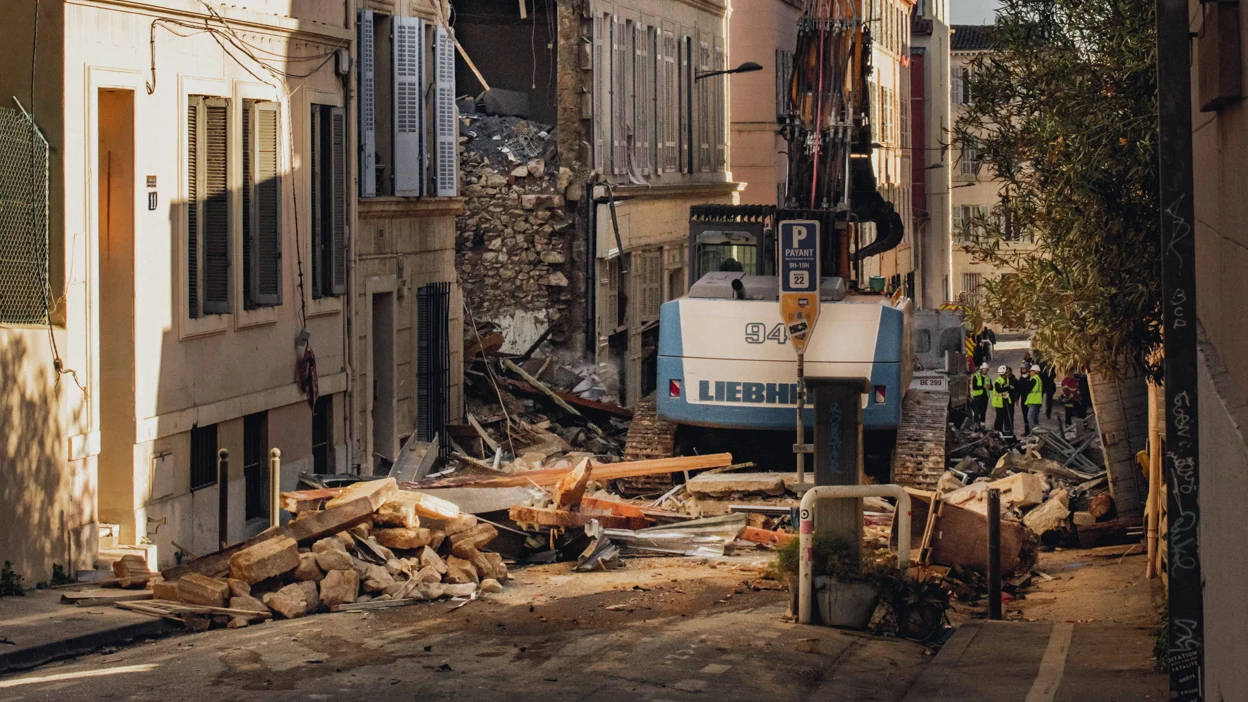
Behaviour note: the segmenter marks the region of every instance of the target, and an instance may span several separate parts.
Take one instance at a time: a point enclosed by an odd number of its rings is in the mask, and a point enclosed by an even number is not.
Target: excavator
[[[861,0],[810,0],[799,21],[794,67],[787,94],[789,111],[780,131],[788,143],[789,167],[784,192],[776,206],[698,205],[690,212],[690,289],[660,308],[656,391],[637,406],[624,453],[634,459],[730,450],[738,462],[754,461],[760,469],[791,469],[799,389],[797,361],[779,305],[776,232],[783,221],[817,221],[820,238],[820,314],[804,351],[807,377],[865,380],[861,421],[864,469],[871,479],[931,488],[943,471],[950,388],[965,382],[945,376],[941,369],[948,352],[961,353],[961,321],[949,313],[917,312],[902,290],[891,295],[860,287],[864,260],[895,248],[903,240],[905,221],[878,190],[873,164],[868,80],[872,72],[872,38]],[[624,487],[639,494],[670,487],[670,476],[635,479]],[[805,426],[815,425],[814,408],[803,409]]]

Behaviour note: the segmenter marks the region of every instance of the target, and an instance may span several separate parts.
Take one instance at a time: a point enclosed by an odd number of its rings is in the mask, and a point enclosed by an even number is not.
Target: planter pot
[[[815,577],[814,582],[816,600],[818,604],[821,619],[824,625],[860,629],[865,629],[870,622],[879,594],[877,586],[871,583],[851,583],[843,582],[827,577]]]

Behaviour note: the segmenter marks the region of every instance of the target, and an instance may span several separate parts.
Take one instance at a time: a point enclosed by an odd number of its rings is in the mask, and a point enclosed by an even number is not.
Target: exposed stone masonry
[[[550,340],[559,344],[567,337],[563,324],[572,301],[569,267],[573,222],[566,213],[563,193],[572,177],[570,170],[558,167],[554,136],[545,125],[512,117],[499,117],[470,113],[463,116],[459,151],[466,211],[457,218],[456,254],[459,277],[468,304],[477,323],[514,318],[517,312],[541,315],[556,329]]]

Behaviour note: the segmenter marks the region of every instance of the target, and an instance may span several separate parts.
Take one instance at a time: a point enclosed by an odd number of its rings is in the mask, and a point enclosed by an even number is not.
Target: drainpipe
[[[911,501],[909,494],[900,485],[888,484],[884,485],[844,485],[818,486],[810,489],[804,494],[800,503],[799,552],[799,592],[798,621],[802,624],[812,624],[813,586],[813,545],[815,510],[820,499],[857,499],[867,497],[893,497],[898,501],[895,510],[895,523],[898,545],[898,567],[905,569],[909,567],[910,557]]]

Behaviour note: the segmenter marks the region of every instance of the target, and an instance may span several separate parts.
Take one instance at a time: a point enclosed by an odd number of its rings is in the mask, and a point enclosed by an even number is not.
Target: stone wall
[[[563,193],[571,178],[570,170],[558,168],[552,133],[542,125],[521,119],[469,114],[461,126],[460,158],[466,211],[456,221],[456,263],[464,294],[473,319],[479,324],[490,320],[502,327],[508,351],[524,350],[550,326],[554,327],[550,340],[558,345],[567,341],[573,295],[571,287],[571,246],[575,225],[565,208]]]

